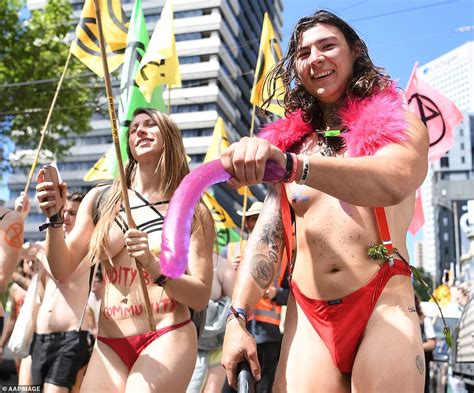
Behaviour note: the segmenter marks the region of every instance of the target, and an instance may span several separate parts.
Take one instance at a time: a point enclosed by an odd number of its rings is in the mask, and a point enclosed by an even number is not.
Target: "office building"
[[[460,255],[468,250],[467,233],[473,229],[466,220],[467,214],[467,201],[474,199],[474,171],[473,160],[474,138],[474,41],[470,41],[420,67],[418,74],[432,86],[454,102],[464,114],[464,120],[454,131],[454,144],[451,150],[438,161],[431,163],[429,174],[422,188],[423,200],[426,221],[423,229],[423,266],[430,271],[439,282],[443,269],[449,269],[452,263],[455,267],[457,275],[463,275],[463,268],[460,264]],[[465,266],[464,270],[468,270],[472,267]]]
[[[249,102],[259,47],[260,35],[264,12],[268,12],[277,35],[281,37],[283,0],[264,0],[260,1],[242,0],[173,0],[175,34],[182,82],[181,88],[163,92],[166,103],[170,99],[172,116],[182,131],[185,146],[193,167],[201,163],[210,144],[212,131],[218,116],[223,117],[230,141],[238,140],[241,136],[248,135],[251,125],[251,106]],[[75,139],[75,145],[64,159],[57,163],[62,175],[71,190],[87,191],[92,185],[81,180],[85,173],[109,147],[112,140],[106,104],[103,111],[95,113],[91,121],[91,131],[86,135]],[[141,1],[150,35],[160,15],[165,0]],[[216,197],[230,214],[234,213],[242,197],[220,185],[215,188]],[[44,235],[38,233],[37,227],[45,218],[35,206],[28,219],[26,229],[26,239],[42,239]],[[27,177],[17,170],[9,179],[10,194],[13,199],[23,188]],[[75,19],[79,18],[84,1],[72,0]],[[29,0],[28,5],[31,10],[43,7],[45,0]],[[130,16],[134,0],[122,0],[123,9]],[[264,194],[257,189],[255,194],[260,197]],[[33,186],[30,190],[30,198],[34,197]],[[120,75],[120,69],[113,74]]]

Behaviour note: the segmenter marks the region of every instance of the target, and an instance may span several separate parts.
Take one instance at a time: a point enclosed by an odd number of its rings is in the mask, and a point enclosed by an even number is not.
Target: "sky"
[[[411,72],[416,61],[422,65],[470,40],[474,40],[474,0],[341,0],[321,1],[299,0],[283,0],[283,34],[282,51],[286,50],[288,39],[294,26],[300,17],[309,15],[319,9],[325,9],[333,12],[351,25],[366,43],[369,49],[369,53],[375,65],[383,67],[393,79],[398,80],[400,87],[406,87]],[[471,31],[459,32],[455,30],[465,26],[471,26]]]

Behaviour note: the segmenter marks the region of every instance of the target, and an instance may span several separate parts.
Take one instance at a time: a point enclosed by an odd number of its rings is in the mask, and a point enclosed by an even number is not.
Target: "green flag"
[[[131,16],[127,40],[127,45],[121,77],[119,105],[118,106],[119,135],[122,158],[125,163],[128,159],[127,152],[127,130],[132,119],[133,112],[139,107],[153,108],[163,112],[165,111],[165,105],[162,96],[162,91],[160,86],[156,86],[153,92],[151,101],[147,102],[143,95],[140,91],[135,81],[135,77],[141,60],[148,46],[149,38],[143,11],[141,4],[141,0],[136,0]],[[101,157],[85,176],[84,181],[108,180],[117,177],[118,171],[114,147],[112,146],[107,152],[105,156]]]

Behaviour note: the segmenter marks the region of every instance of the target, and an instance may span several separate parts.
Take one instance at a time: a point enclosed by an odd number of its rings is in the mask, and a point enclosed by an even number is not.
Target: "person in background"
[[[27,289],[33,275],[37,270],[40,263],[37,257],[38,248],[35,244],[25,243],[22,252],[22,258],[19,263],[17,271],[13,272],[12,277],[13,284],[10,287],[9,292],[9,296],[11,311],[2,331],[0,346],[0,354],[7,345],[13,331],[13,329],[24,301]],[[18,357],[14,357],[17,373],[20,374],[20,366],[23,359]],[[25,377],[20,379],[24,381]]]
[[[96,328],[98,325],[98,319],[99,319],[101,303],[104,295],[105,288],[105,284],[103,279],[103,275],[101,271],[97,270],[93,279],[90,293],[88,303],[92,310]],[[93,336],[97,336],[97,332],[95,332]]]
[[[52,393],[69,392],[75,384],[79,371],[88,362],[87,333],[88,328],[84,326],[83,312],[84,313],[88,296],[90,271],[76,272],[68,281],[59,281],[52,278],[49,262],[43,251],[38,259],[42,264],[45,272],[44,296],[42,296],[35,326],[35,332],[30,350],[32,385],[41,386],[44,393]],[[85,194],[80,192],[65,195],[65,200],[63,221],[58,225],[63,237],[68,237],[76,222],[78,208]],[[30,204],[27,195],[23,194],[17,198],[16,205],[21,206],[28,211]]]
[[[0,294],[1,296],[6,289],[9,281],[19,259],[24,239],[24,216],[19,212],[10,210],[0,205]],[[3,330],[4,318],[4,312],[3,305],[0,301],[0,335]],[[0,357],[2,354],[0,351]]]
[[[235,280],[235,271],[227,260],[214,251],[214,270],[211,297],[207,308],[206,323],[204,330],[198,342],[198,355],[194,372],[189,385],[187,389],[187,393],[220,393],[224,385],[225,377],[225,371],[220,364],[222,352],[222,348],[225,326],[225,322]]]

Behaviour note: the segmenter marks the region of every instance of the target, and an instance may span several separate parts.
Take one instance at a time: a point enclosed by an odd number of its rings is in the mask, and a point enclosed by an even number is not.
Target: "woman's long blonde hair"
[[[144,113],[154,120],[160,131],[163,141],[163,150],[161,155],[155,172],[157,176],[162,177],[159,188],[160,193],[164,195],[166,199],[170,198],[182,180],[189,172],[186,154],[180,130],[170,116],[152,109],[142,108],[137,108],[133,114],[133,118],[140,114]],[[95,228],[91,238],[87,258],[92,263],[100,258],[103,252],[108,252],[108,232],[120,209],[122,200],[120,183],[115,180],[104,202],[100,204],[98,209],[100,218]],[[138,163],[132,155],[128,141],[129,137],[129,128],[127,131],[127,151],[129,159],[125,167],[125,180],[128,189],[132,188]]]

